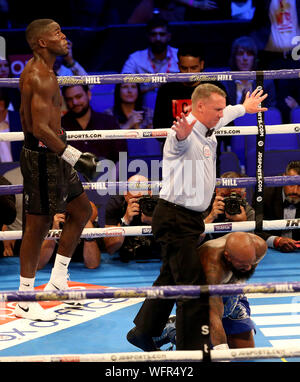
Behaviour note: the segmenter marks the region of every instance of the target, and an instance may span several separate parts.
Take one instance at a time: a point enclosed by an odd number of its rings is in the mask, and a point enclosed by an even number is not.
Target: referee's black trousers
[[[199,285],[204,284],[204,277],[201,265],[200,260],[196,253],[196,248],[199,236],[204,230],[204,224],[201,212],[198,212],[181,207],[168,202],[160,198],[153,215],[152,224],[153,234],[156,240],[161,246],[162,265],[160,270],[160,274],[152,286],[179,285]],[[208,307],[202,297],[198,299],[146,299],[134,320],[134,322],[141,331],[148,334],[153,337],[160,336],[172,310],[175,302],[177,303],[176,310],[176,350],[199,350],[203,348],[203,344],[202,325],[208,325]]]

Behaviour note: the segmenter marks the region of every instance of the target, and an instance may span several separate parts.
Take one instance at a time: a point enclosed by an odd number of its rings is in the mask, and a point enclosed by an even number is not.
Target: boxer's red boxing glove
[[[75,148],[69,145],[67,145],[61,156],[66,162],[73,166],[75,170],[81,173],[87,181],[91,181],[96,175],[96,169],[98,160],[96,156],[91,153],[83,153]]]

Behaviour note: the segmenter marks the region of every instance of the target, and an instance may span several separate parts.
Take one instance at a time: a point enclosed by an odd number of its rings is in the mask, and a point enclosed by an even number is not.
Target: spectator
[[[226,222],[251,221],[255,220],[255,210],[251,207],[247,201],[247,197],[246,188],[223,188],[217,187],[210,206],[204,213],[204,220],[205,224],[212,223]],[[221,178],[243,178],[241,174],[234,172],[226,172],[221,175]],[[201,240],[205,237],[205,241],[207,240],[216,238],[222,236],[223,234],[212,233],[207,235],[201,234]],[[228,198],[232,198],[230,202]],[[226,207],[225,204],[225,199],[226,201]]]
[[[115,117],[99,112],[93,110],[90,105],[91,93],[87,85],[75,85],[77,86],[64,87],[61,89],[68,109],[68,111],[62,118],[62,127],[67,131],[108,130],[115,130],[119,129],[119,124]],[[119,161],[119,152],[127,152],[127,148],[126,141],[117,139],[115,140],[106,141],[100,140],[88,140],[74,141],[73,146],[79,150],[88,151],[92,153],[98,157],[98,159],[108,159],[116,163]]]
[[[170,128],[175,120],[182,112],[186,115],[190,112],[191,96],[195,88],[201,83],[205,83],[207,81],[188,81],[186,82],[172,82],[162,85],[158,92],[154,111],[153,126],[155,128]],[[204,54],[199,46],[192,44],[185,44],[179,48],[177,56],[178,58],[178,68],[180,73],[194,73],[203,72],[205,64]],[[221,143],[222,141],[226,149],[230,144],[230,137],[226,137],[218,136],[217,161],[217,174],[219,174],[219,160],[221,149]],[[225,88],[221,82],[211,81],[211,83],[225,90]],[[161,140],[162,144],[166,141],[161,139]]]
[[[73,43],[69,40],[68,41],[68,54],[64,56],[59,56],[56,60],[54,66],[54,70],[58,76],[83,76],[88,74],[85,70],[78,62],[74,60],[72,50]]]
[[[259,65],[258,69],[265,70],[299,69],[299,59],[293,56],[293,50],[297,42],[293,41],[295,37],[299,36],[300,28],[300,0],[287,1],[277,0],[252,0],[256,9],[252,20],[251,35],[255,40],[259,50]],[[295,80],[283,79],[277,79],[275,82],[278,106],[282,114],[282,123],[290,123],[290,105],[291,97],[299,103],[300,97],[299,83]]]
[[[21,101],[20,98],[20,92],[18,88],[5,88],[5,92],[8,94],[9,104],[7,108],[9,110],[14,111],[19,111]],[[11,70],[10,67],[10,62],[6,59],[1,59],[0,57],[0,78],[11,78],[12,76]]]
[[[156,201],[154,197],[151,198],[150,193],[138,191],[126,191],[123,196],[121,195],[111,196],[111,197],[106,207],[106,227],[151,225],[152,221],[152,214]],[[118,251],[121,262],[127,262],[131,260],[160,258],[160,250],[158,245],[154,240],[153,236],[120,236],[116,237],[105,237],[104,240],[107,252],[111,255]],[[135,183],[142,182],[146,182],[149,180],[145,177],[140,175],[134,175],[128,179],[128,182]],[[146,210],[144,211],[139,201],[146,195],[147,199],[143,199],[147,202]]]
[[[153,121],[153,128],[170,128],[175,120],[182,112],[186,115],[189,113],[191,104],[191,95],[196,87],[201,83],[205,83],[207,81],[189,81],[189,79],[185,82],[170,82],[161,86],[158,92],[155,107]],[[200,46],[192,44],[185,44],[178,49],[177,58],[177,72],[184,73],[198,73],[203,72],[205,65],[205,61],[204,54]],[[224,90],[226,88],[219,82],[211,82]]]
[[[290,1],[274,0],[252,0],[255,7],[255,13],[251,24],[252,30],[251,35],[255,40],[259,50],[262,69],[280,69],[284,68],[288,69],[288,66],[298,64],[291,58],[291,52],[294,47],[293,38],[299,34],[300,4],[299,0]]]
[[[129,55],[122,69],[122,73],[130,73],[134,74],[147,73],[164,73],[175,72],[178,70],[177,63],[177,49],[169,45],[171,38],[171,34],[168,28],[168,23],[160,17],[154,17],[147,23],[147,36],[149,45],[147,49],[137,51]],[[155,102],[157,91],[159,84],[142,84],[141,88],[143,95],[143,105],[154,109]]]
[[[13,223],[16,217],[16,204],[15,195],[0,195],[0,206],[1,210],[0,221],[0,228],[2,231],[3,225],[8,225]],[[0,175],[0,185],[11,185],[11,184],[4,176]],[[2,242],[0,242],[0,249],[2,255],[3,253],[4,248]]]
[[[152,124],[153,114],[152,110],[142,105],[142,99],[141,95],[140,84],[132,83],[126,83],[122,84],[118,84],[115,86],[114,99],[114,103],[113,108],[105,110],[105,112],[114,116],[118,119],[119,123],[121,129],[127,129],[152,128]]]
[[[296,185],[289,185],[281,187],[266,187],[264,194],[264,220],[293,219],[300,219],[300,185],[294,184]],[[300,230],[296,229],[285,230],[269,230],[259,234],[267,243],[269,248],[274,248],[282,252],[292,252],[297,249],[296,245],[300,240]],[[300,176],[300,161],[292,161],[287,164],[284,176]]]
[[[290,108],[291,112],[292,110],[299,107],[298,99],[300,102],[300,98],[299,100],[298,96],[296,100],[295,98],[291,96],[287,96],[285,99],[285,100],[286,105]]]
[[[231,53],[229,62],[231,71],[252,71],[257,70],[257,59],[258,51],[256,43],[251,37],[245,36],[241,36],[233,41],[231,49]],[[224,81],[223,84],[226,89],[229,104],[243,103],[247,91],[252,92],[257,86],[257,80],[251,80],[247,79],[228,81]],[[275,85],[273,80],[264,80],[263,83],[264,91],[269,95],[264,102],[264,106],[268,108],[274,108],[277,106]],[[232,140],[238,140],[240,145],[236,142],[231,146],[236,147],[233,149],[239,158],[241,168],[245,171],[245,144],[246,137],[236,137]],[[235,121],[231,121],[231,125],[235,125]]]
[[[78,62],[74,60],[72,50],[73,43],[69,40],[67,40],[68,42],[68,51],[67,55],[63,56],[58,56],[54,64],[54,70],[57,76],[85,76],[89,74],[85,71],[85,70]],[[62,111],[62,115],[66,113],[67,111],[67,107],[63,98]]]
[[[86,268],[91,269],[95,269],[99,267],[101,260],[101,253],[100,248],[102,242],[100,238],[98,239],[81,239],[76,248],[72,257],[72,261],[79,262],[83,262]],[[40,257],[38,265],[38,269],[42,269],[49,261],[53,262],[54,261],[58,245],[55,240],[44,240],[41,249]],[[55,230],[62,229],[64,223],[66,218],[67,214],[63,213],[59,213],[54,215],[51,229]],[[90,218],[85,227],[86,228],[94,228],[98,227],[97,222],[97,218],[98,214],[97,209],[94,203],[90,202],[92,209],[92,214]]]
[[[0,88],[0,133],[9,132],[22,132],[22,128],[21,124],[20,115],[18,111],[8,110],[10,102],[10,94],[7,88]],[[19,161],[23,142],[21,141],[16,141],[12,142],[8,141],[0,141],[0,162],[8,162]]]
[[[153,110],[150,108],[142,105],[142,96],[139,84],[131,83],[125,83],[123,84],[117,84],[115,87],[113,108],[105,110],[105,112],[116,117],[118,119],[121,129],[153,129]],[[128,139],[127,142],[128,150],[128,154],[131,159],[135,157],[139,158],[159,152],[159,144],[156,140],[150,139]]]
[[[258,50],[255,42],[251,37],[243,36],[235,40],[232,45],[230,60],[230,70],[235,71],[253,71],[257,69],[257,58]],[[245,79],[246,80],[224,81],[224,85],[226,89],[229,104],[243,103],[247,91],[252,92],[257,86],[256,81]],[[264,80],[264,91],[269,94],[264,103],[267,108],[276,107],[276,98],[274,80]]]
[[[0,78],[6,78],[10,77],[10,68],[8,60],[4,59],[0,59]]]
[[[2,230],[5,231],[22,231],[23,201],[23,194],[15,194],[16,206],[16,218],[11,224],[3,225]],[[21,239],[16,240],[7,240],[3,241],[4,249],[3,256],[19,256],[19,252],[21,244]],[[23,183],[23,179],[20,168],[19,166],[13,169],[6,172],[4,176],[11,184],[16,185],[20,185]]]

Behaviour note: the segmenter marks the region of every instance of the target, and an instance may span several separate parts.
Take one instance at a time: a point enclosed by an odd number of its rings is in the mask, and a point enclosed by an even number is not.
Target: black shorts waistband
[[[31,133],[28,133],[24,134],[24,147],[28,149],[33,151],[44,152],[51,152],[51,150],[46,146]],[[65,130],[61,128],[58,134],[58,136],[65,144],[66,142],[66,134]]]

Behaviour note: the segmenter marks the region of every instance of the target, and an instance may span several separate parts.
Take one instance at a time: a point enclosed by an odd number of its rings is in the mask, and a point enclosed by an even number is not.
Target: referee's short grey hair
[[[196,87],[191,96],[192,104],[194,104],[200,99],[204,99],[209,98],[212,93],[215,93],[225,98],[226,98],[226,94],[222,89],[215,85],[210,83],[204,83],[206,84],[201,84]]]

